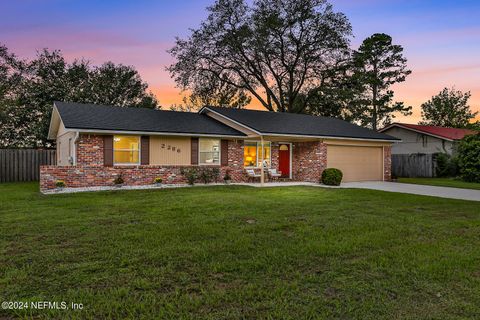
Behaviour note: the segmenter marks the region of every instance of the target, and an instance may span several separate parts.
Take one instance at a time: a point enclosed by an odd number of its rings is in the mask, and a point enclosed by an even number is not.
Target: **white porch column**
[[[264,143],[263,136],[260,136],[261,140],[261,186],[264,186]]]

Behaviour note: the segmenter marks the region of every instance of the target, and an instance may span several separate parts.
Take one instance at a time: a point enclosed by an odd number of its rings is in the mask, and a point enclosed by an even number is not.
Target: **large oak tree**
[[[306,111],[308,101],[329,73],[343,60],[348,58],[349,38],[351,34],[351,26],[344,14],[334,12],[331,5],[323,0],[256,0],[250,6],[243,0],[217,0],[208,10],[209,14],[207,19],[185,39],[177,39],[175,46],[169,51],[176,60],[168,69],[180,88],[194,92],[198,90],[204,80],[214,78],[219,82],[232,88],[240,94],[247,93],[256,99],[267,109],[271,111],[302,113]]]

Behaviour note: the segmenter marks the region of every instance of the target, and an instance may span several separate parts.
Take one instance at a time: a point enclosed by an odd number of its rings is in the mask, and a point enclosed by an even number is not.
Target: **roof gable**
[[[120,107],[89,104],[58,102],[55,102],[54,105],[59,114],[66,129],[109,131],[118,131],[160,133],[222,136],[229,136],[242,137],[244,134],[205,115],[195,113],[157,110],[142,108]]]

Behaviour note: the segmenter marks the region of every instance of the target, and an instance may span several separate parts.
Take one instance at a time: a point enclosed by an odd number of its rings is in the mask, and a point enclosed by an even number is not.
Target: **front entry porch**
[[[281,182],[296,181],[311,182],[318,183],[321,173],[326,167],[326,145],[320,139],[296,139],[289,137],[281,137],[267,136],[262,139],[248,140],[244,140],[244,171],[248,177],[248,182],[257,183],[262,183],[262,170],[263,172],[263,182]]]

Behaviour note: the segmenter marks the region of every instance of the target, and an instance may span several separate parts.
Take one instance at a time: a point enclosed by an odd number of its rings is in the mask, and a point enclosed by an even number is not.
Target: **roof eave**
[[[149,131],[117,130],[95,129],[78,128],[70,127],[66,127],[66,131],[77,131],[83,133],[88,133],[95,134],[93,133],[104,134],[122,134],[143,135],[147,135],[170,136],[180,136],[203,137],[220,137],[236,139],[244,139],[248,136],[235,135],[221,134],[191,133],[179,132],[165,132],[153,131]]]
[[[49,129],[47,137],[47,139],[51,140],[55,140],[56,139],[56,135],[54,131],[55,131],[53,127],[54,125],[54,121],[55,117],[58,117],[59,124],[61,124],[62,120],[59,112],[54,102],[53,104],[52,113],[50,118]],[[58,132],[58,127],[57,129],[57,134]]]
[[[461,140],[459,139],[452,139],[442,136],[437,135],[427,132],[421,130],[417,130],[397,123],[393,123],[386,127],[381,129],[379,132],[383,132],[394,127],[398,127],[403,129],[412,131],[430,136],[440,139],[452,142],[456,140]]]
[[[348,137],[327,136],[318,135],[309,135],[287,134],[283,134],[267,132],[262,132],[257,129],[255,129],[235,120],[234,120],[227,116],[215,111],[211,109],[207,106],[200,108],[199,113],[203,113],[206,110],[224,118],[237,124],[262,136],[275,136],[296,137],[303,138],[326,139],[337,139],[360,140],[372,141],[387,142],[400,142],[402,139],[392,139],[370,138]]]
[[[308,135],[288,134],[270,133],[266,132],[268,133],[262,133],[262,135],[267,136],[294,137],[303,138],[324,139],[329,139],[350,140],[375,141],[380,142],[391,142],[389,143],[397,142],[401,142],[401,139],[392,139],[370,138],[352,137],[336,136],[314,135]]]

